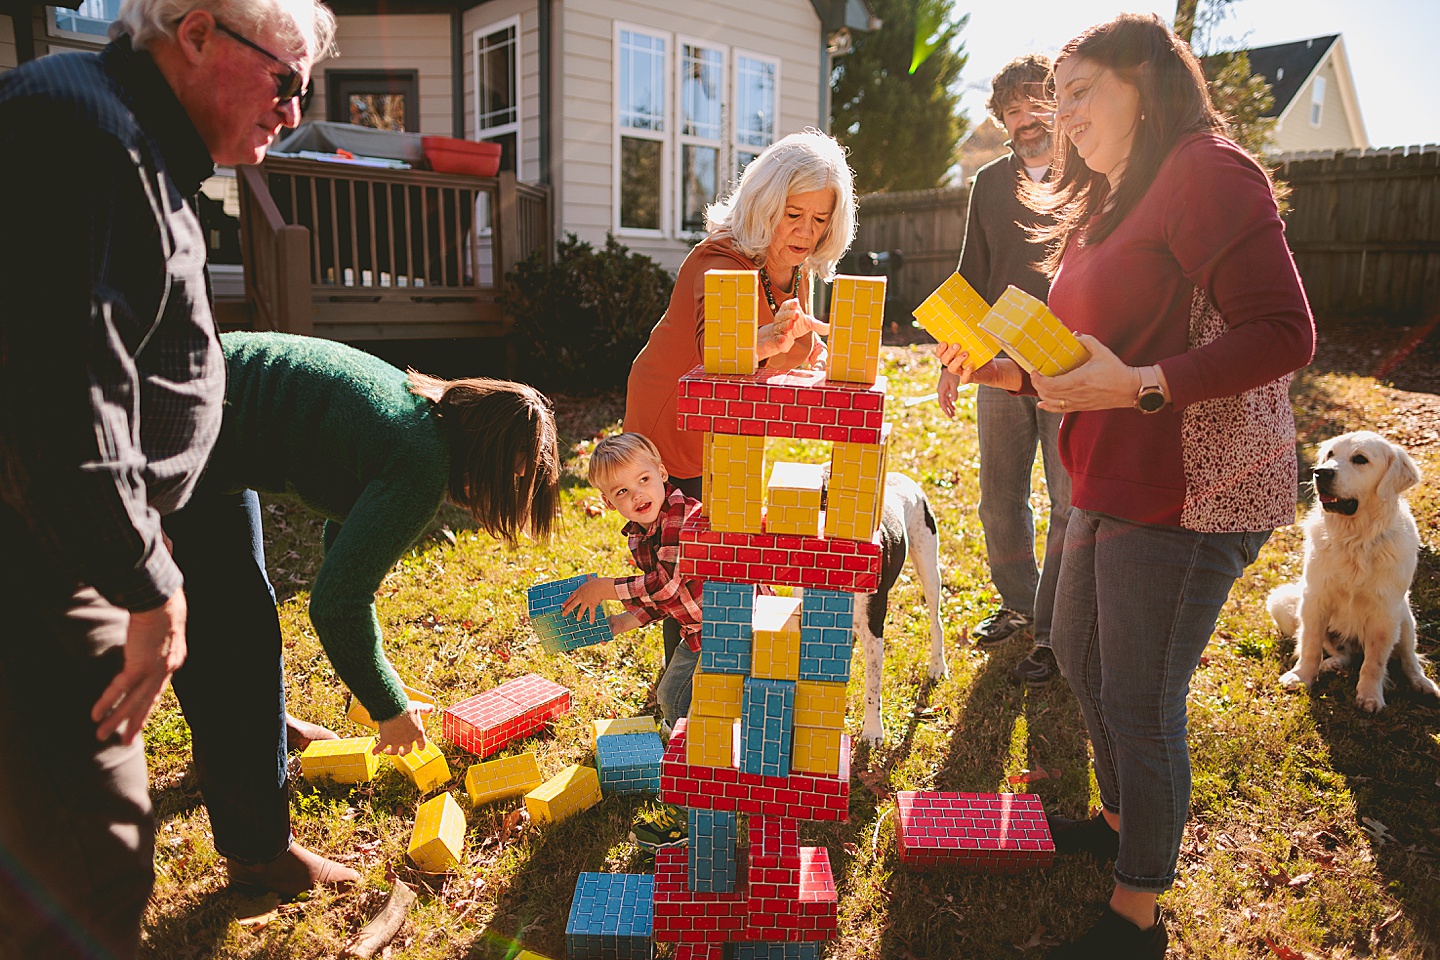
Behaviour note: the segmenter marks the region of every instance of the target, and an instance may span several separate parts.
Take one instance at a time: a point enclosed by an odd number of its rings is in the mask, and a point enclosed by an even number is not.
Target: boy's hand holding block
[[[551,653],[565,652],[580,647],[613,640],[613,634],[602,604],[598,609],[593,621],[582,619],[578,608],[572,616],[562,613],[561,609],[573,593],[594,575],[584,575],[533,586],[528,591],[529,613],[534,631],[540,639],[542,648]]]
[[[969,363],[972,368],[977,368],[987,363],[999,353],[1003,346],[980,324],[991,307],[957,271],[950,277],[913,311],[917,323],[940,342],[961,344],[969,354]]]
[[[1012,285],[1008,287],[981,322],[982,327],[1002,343],[1008,355],[1029,372],[1052,377],[1071,371],[1089,359],[1089,353],[1043,302]]]

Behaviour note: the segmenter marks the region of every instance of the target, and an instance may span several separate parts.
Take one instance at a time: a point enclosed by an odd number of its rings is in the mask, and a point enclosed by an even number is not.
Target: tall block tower
[[[852,642],[853,594],[878,589],[881,561],[878,529],[886,459],[885,380],[878,373],[885,284],[876,278],[837,277],[828,370],[778,372],[754,366],[752,341],[726,335],[739,303],[756,284],[729,271],[707,273],[705,362],[680,380],[678,405],[680,428],[705,432],[705,513],[686,524],[681,535],[680,575],[704,580],[702,643],[689,718],[677,723],[661,764],[660,799],[689,808],[690,845],[657,851],[651,912],[653,939],[677,943],[676,957],[817,956],[819,945],[837,934],[836,892],[827,849],[800,845],[800,822],[848,818],[850,743],[843,731]],[[827,512],[820,512],[819,465],[776,464],[767,484],[764,444],[768,437],[809,438],[832,442]],[[749,817],[749,853],[737,850],[738,817]],[[792,587],[788,597],[759,587]]]

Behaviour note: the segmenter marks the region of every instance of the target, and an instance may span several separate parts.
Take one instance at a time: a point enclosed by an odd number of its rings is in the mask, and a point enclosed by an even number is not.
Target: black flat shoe
[[[1087,820],[1076,820],[1056,815],[1047,815],[1047,821],[1055,848],[1057,853],[1087,853],[1102,863],[1116,859],[1119,848],[1119,833],[1111,828],[1101,812]]]
[[[1107,905],[1104,913],[1096,924],[1077,939],[1052,950],[1046,955],[1051,960],[1164,960],[1168,943],[1168,934],[1162,917],[1157,907],[1155,925],[1147,930],[1141,930],[1131,921],[1118,915]]]

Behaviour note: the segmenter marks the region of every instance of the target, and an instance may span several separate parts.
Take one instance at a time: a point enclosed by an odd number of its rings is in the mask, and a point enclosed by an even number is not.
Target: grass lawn
[[[1299,574],[1300,530],[1279,531],[1233,592],[1189,697],[1195,792],[1175,889],[1163,897],[1176,957],[1440,957],[1440,707],[1397,683],[1378,718],[1361,713],[1353,703],[1354,675],[1325,677],[1312,695],[1284,693],[1275,681],[1290,663],[1293,644],[1279,639],[1262,605],[1268,589]],[[1109,874],[1084,859],[1062,858],[1052,870],[1009,878],[906,870],[897,861],[894,832],[895,790],[1035,791],[1050,810],[1080,817],[1097,801],[1078,707],[1062,680],[1036,691],[1012,684],[1007,676],[1026,644],[982,653],[963,639],[968,627],[994,604],[979,521],[973,393],[952,422],[932,402],[903,403],[933,391],[934,362],[919,349],[886,348],[894,438],[889,466],[922,482],[940,519],[949,679],[926,682],[927,633],[919,588],[907,573],[891,603],[884,682],[886,741],[881,748],[855,750],[849,822],[802,824],[802,843],[827,845],[840,891],[840,936],[825,955],[846,958],[1039,958],[1048,945],[1087,926],[1110,890]],[[364,889],[346,897],[321,892],[291,904],[246,900],[228,891],[189,767],[189,731],[169,694],[146,732],[157,812],[157,886],[146,921],[146,957],[333,957],[378,907],[394,874],[418,887],[421,897],[391,950],[404,958],[509,957],[520,945],[558,960],[577,872],[645,872],[649,866],[625,835],[642,799],[614,798],[559,825],[535,825],[517,815],[519,799],[471,809],[460,782],[451,787],[469,817],[467,860],[453,876],[420,875],[403,858],[419,796],[393,768],[357,789],[294,781],[294,831],[299,841],[358,868]],[[407,681],[450,703],[532,670],[572,688],[575,706],[548,734],[505,751],[534,750],[547,777],[571,762],[592,764],[591,720],[654,711],[651,687],[660,667],[658,627],[559,657],[540,651],[525,619],[525,586],[578,573],[622,574],[629,563],[617,518],[583,479],[581,456],[597,433],[618,428],[620,399],[559,401],[567,460],[563,532],[548,545],[502,546],[449,511],[388,577],[377,600],[389,655]],[[1420,622],[1421,652],[1440,653],[1440,435],[1440,397],[1395,389],[1364,375],[1311,369],[1300,375],[1293,391],[1305,457],[1329,435],[1368,426],[1406,443],[1431,479],[1410,494],[1425,544],[1412,597]],[[321,543],[317,519],[293,502],[267,502],[270,573],[282,600],[291,711],[352,736],[361,731],[344,719],[345,695],[304,613]],[[864,660],[856,658],[847,726],[858,734]],[[457,775],[475,759],[444,743]],[[1043,477],[1036,469],[1034,504],[1044,504]]]

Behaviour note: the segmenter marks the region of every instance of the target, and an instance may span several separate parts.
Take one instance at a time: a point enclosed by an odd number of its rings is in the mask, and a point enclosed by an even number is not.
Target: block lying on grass
[[[494,753],[509,743],[537,732],[547,721],[569,711],[571,703],[570,690],[534,674],[528,674],[446,708],[442,711],[442,733],[445,738],[460,747],[483,757]]]
[[[1027,869],[1052,865],[1054,847],[1040,799],[1032,794],[990,794],[910,791],[897,793],[898,820],[897,839],[901,862],[912,868],[945,865],[993,873],[1013,873]]]
[[[472,765],[467,770],[465,781],[467,791],[474,806],[509,797],[522,795],[539,786],[545,781],[539,770],[535,755],[528,753]]]
[[[601,793],[598,775],[594,768],[571,765],[545,783],[526,794],[525,801],[532,820],[558,822],[573,814],[587,809],[600,801]]]
[[[664,752],[664,746],[657,732],[646,733],[612,734],[597,738],[596,759],[602,791],[608,795],[657,792],[659,788],[660,767]]]
[[[373,780],[379,771],[380,757],[372,752],[377,738],[369,737],[313,741],[300,756],[302,776],[310,780],[329,779],[339,783],[355,783]]]
[[[403,755],[389,755],[390,763],[399,770],[424,794],[449,782],[452,776],[447,761],[435,740],[427,740],[426,746],[419,750],[413,750]]]
[[[447,792],[423,803],[418,809],[413,833],[407,852],[410,858],[421,870],[431,873],[447,872],[459,864],[463,856],[466,824],[463,812],[452,796]]]

